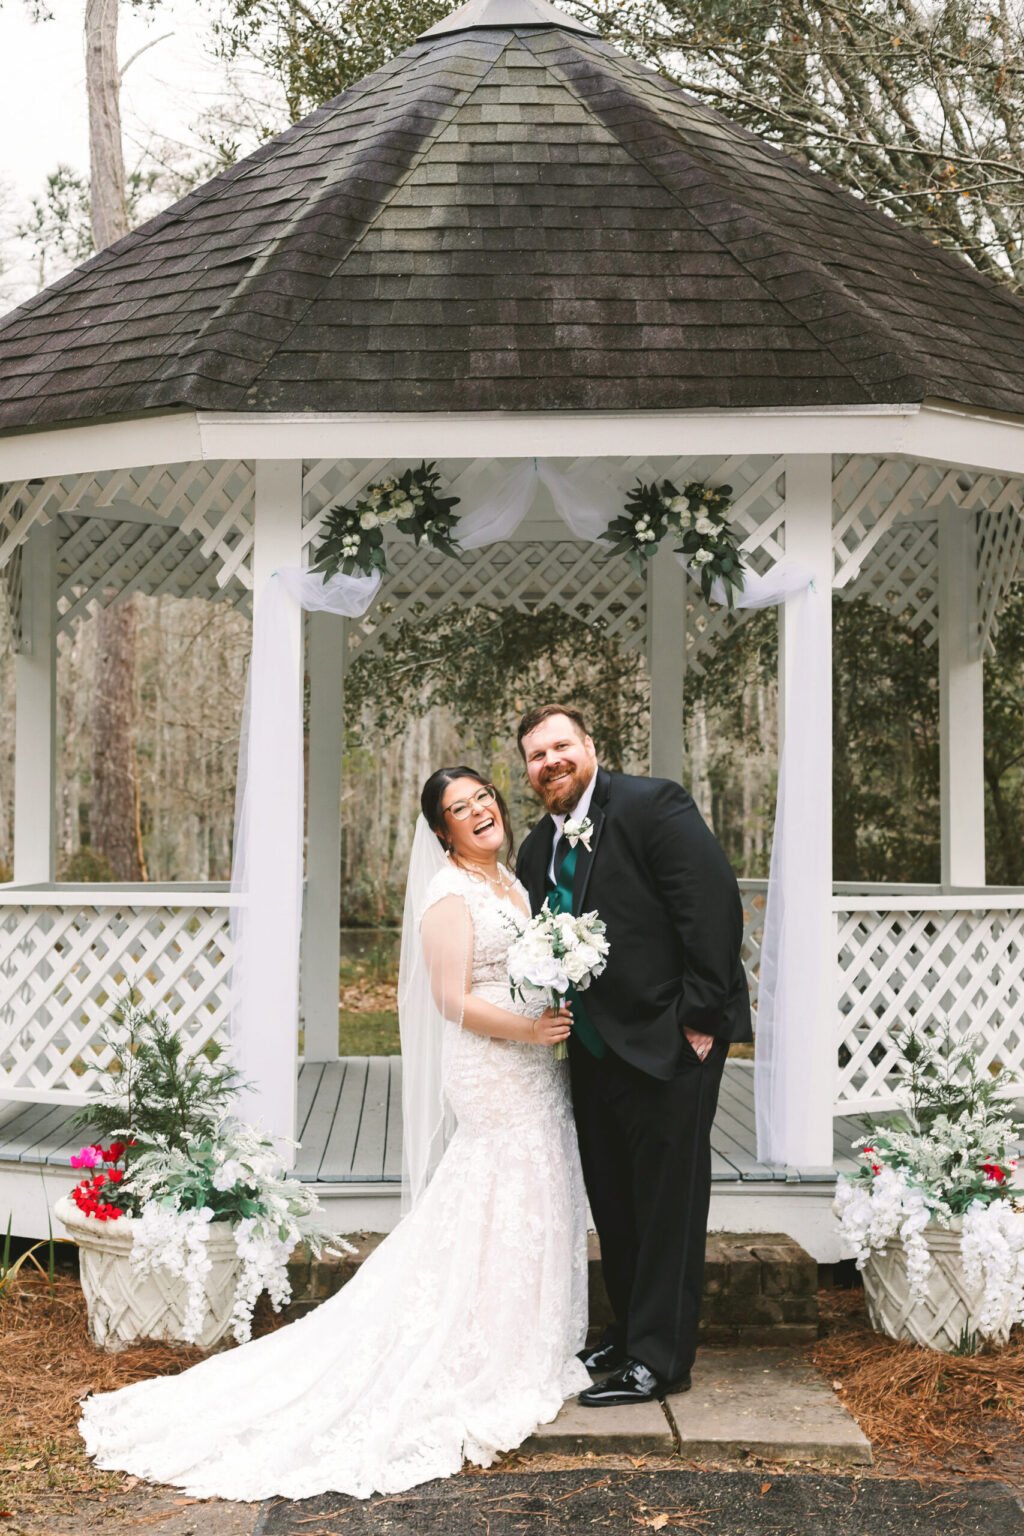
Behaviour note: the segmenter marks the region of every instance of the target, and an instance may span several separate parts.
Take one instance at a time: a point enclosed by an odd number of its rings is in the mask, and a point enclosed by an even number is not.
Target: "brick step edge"
[[[709,1233],[706,1257],[700,1340],[711,1345],[793,1345],[811,1342],[818,1337],[817,1264],[798,1244],[784,1233],[744,1234]],[[383,1239],[383,1234],[348,1234],[358,1253],[314,1260],[304,1248],[296,1248],[288,1265],[293,1297],[285,1315],[295,1318],[338,1292]],[[590,1234],[588,1255],[590,1320],[592,1328],[601,1328],[611,1321],[611,1312],[601,1273],[599,1248],[595,1234]]]

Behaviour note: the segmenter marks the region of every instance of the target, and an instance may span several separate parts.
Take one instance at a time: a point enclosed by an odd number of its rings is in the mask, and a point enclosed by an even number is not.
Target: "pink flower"
[[[101,1159],[101,1152],[94,1146],[87,1146],[82,1148],[78,1154],[72,1154],[70,1161],[72,1167],[81,1168],[94,1168]]]

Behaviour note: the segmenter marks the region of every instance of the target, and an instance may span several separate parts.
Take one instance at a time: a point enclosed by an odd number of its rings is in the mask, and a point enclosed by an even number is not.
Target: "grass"
[[[339,1054],[344,1055],[400,1055],[398,1014],[391,1011],[339,1011]]]

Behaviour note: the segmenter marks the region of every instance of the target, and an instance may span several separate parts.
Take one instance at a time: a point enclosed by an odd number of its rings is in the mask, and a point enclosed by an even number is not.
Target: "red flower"
[[[124,1176],[123,1170],[117,1169],[111,1169],[108,1176],[110,1182],[115,1184],[121,1182]]]
[[[126,1149],[126,1144],[123,1142],[113,1142],[109,1148],[101,1154],[105,1162],[116,1162],[122,1157]]]
[[[1006,1178],[1006,1172],[999,1165],[992,1162],[987,1162],[982,1165],[982,1171],[985,1175],[987,1180],[998,1184],[1005,1182]]]

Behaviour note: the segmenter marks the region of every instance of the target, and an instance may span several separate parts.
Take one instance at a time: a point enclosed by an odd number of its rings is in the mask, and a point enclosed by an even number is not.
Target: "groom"
[[[549,812],[525,839],[516,866],[536,912],[548,897],[556,910],[596,910],[607,925],[608,968],[572,1006],[574,1025],[569,1049],[573,1105],[586,1187],[601,1246],[603,1272],[616,1323],[599,1346],[582,1356],[591,1371],[612,1373],[579,1396],[587,1407],[639,1402],[689,1388],[701,1299],[711,1172],[710,1133],[729,1042],[751,1040],[749,997],[740,955],[744,918],[737,883],[726,857],[686,791],[670,780],[628,776],[600,769],[582,714],[569,705],[545,705],[530,710],[519,724],[518,741],[530,783]]]

